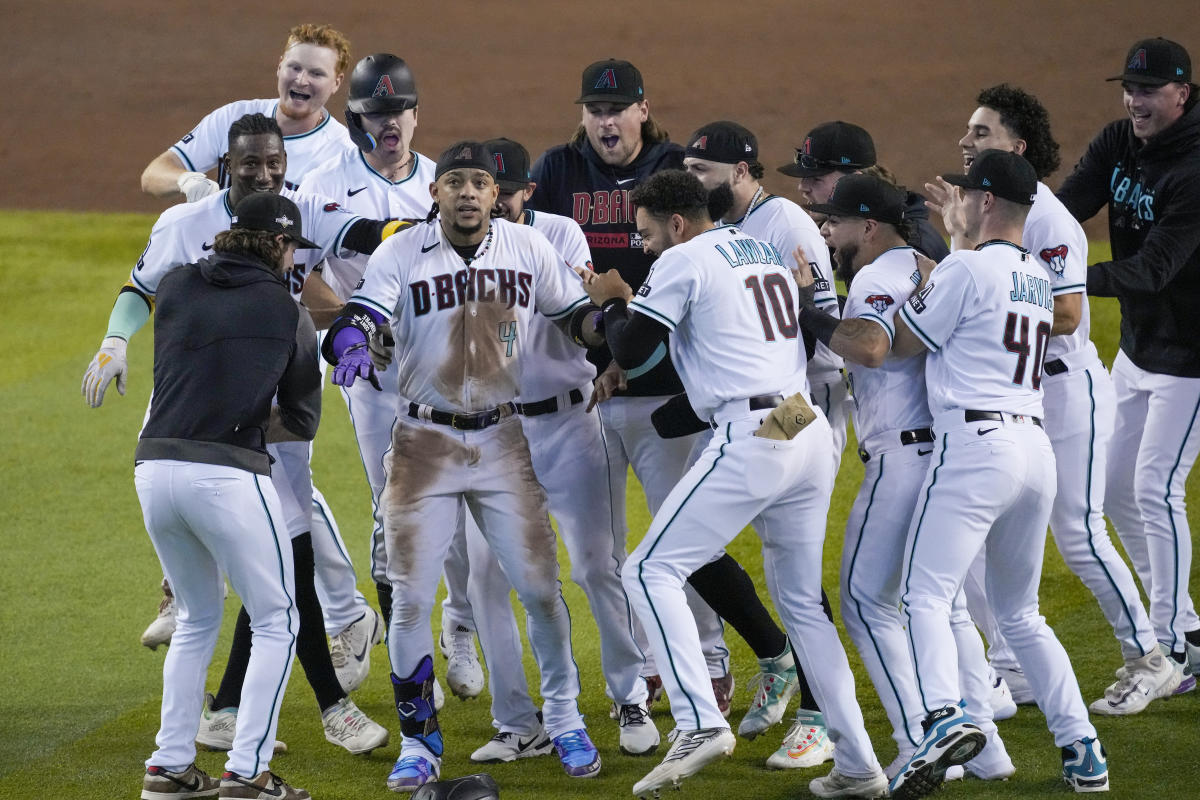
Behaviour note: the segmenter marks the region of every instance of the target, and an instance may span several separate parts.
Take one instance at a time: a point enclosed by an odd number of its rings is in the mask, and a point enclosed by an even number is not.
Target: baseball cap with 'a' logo
[[[642,101],[644,97],[644,87],[641,73],[632,63],[622,60],[608,59],[590,64],[583,72],[581,86],[581,95],[575,103],[608,102],[630,104]]]
[[[1183,46],[1173,41],[1158,36],[1158,38],[1140,40],[1131,47],[1127,55],[1124,74],[1105,79],[1109,81],[1119,81],[1148,86],[1162,86],[1172,82],[1189,83],[1191,79],[1191,67],[1190,56]]]

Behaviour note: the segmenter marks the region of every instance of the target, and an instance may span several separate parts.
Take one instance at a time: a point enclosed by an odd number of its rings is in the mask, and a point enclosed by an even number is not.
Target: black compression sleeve
[[[384,229],[391,221],[385,220],[359,219],[350,226],[342,240],[342,247],[369,255],[375,251],[384,238]]]
[[[605,302],[603,308],[606,341],[614,359],[622,369],[631,370],[643,365],[667,339],[670,332],[666,326],[645,314],[630,313],[624,300],[614,298]]]
[[[803,330],[828,346],[840,320],[824,312],[814,304],[812,291],[801,290],[799,294],[800,313],[799,322]]]

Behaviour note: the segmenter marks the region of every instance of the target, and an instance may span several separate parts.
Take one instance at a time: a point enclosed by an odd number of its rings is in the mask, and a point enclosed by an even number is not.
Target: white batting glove
[[[97,409],[102,403],[106,389],[115,376],[117,380],[117,390],[123,397],[125,393],[127,373],[126,340],[116,337],[108,337],[103,340],[101,348],[89,364],[82,381],[82,393],[90,406]]]
[[[185,195],[188,203],[198,201],[220,190],[219,185],[202,173],[196,172],[184,172],[177,178],[177,185],[180,192]]]
[[[395,344],[390,327],[384,325],[378,327],[368,343],[368,350],[376,372],[386,371],[394,357]]]

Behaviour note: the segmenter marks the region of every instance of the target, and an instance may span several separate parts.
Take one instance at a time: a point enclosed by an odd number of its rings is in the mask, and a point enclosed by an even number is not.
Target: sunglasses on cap
[[[863,165],[847,161],[833,161],[818,158],[797,149],[794,158],[794,164],[806,170],[818,170],[829,171],[862,169]]]

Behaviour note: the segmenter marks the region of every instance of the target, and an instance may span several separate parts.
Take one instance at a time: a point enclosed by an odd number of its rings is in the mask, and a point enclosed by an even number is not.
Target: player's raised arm
[[[157,197],[167,197],[177,194],[183,194],[189,202],[194,202],[220,190],[219,185],[203,173],[187,169],[174,152],[168,149],[151,161],[142,173],[141,180],[142,191]]]

